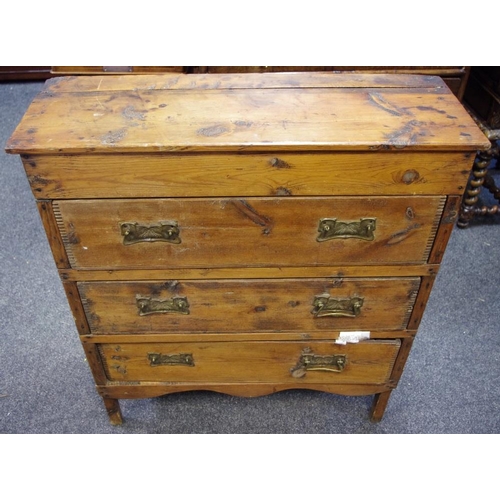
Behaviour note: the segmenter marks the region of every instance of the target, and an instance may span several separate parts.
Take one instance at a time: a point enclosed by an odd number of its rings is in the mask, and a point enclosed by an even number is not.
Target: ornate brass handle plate
[[[306,348],[302,352],[297,364],[290,370],[291,374],[294,378],[301,378],[305,376],[307,371],[321,371],[334,372],[338,373],[343,371],[346,365],[347,361],[346,355],[315,355],[310,348]]]
[[[358,221],[350,222],[346,222],[340,221],[335,218],[326,218],[320,219],[318,229],[319,234],[317,238],[318,243],[334,239],[340,238],[344,239],[349,238],[355,238],[370,241],[374,239],[374,232],[376,228],[376,218],[371,217],[369,218],[362,218]]]
[[[171,313],[178,314],[182,314],[186,315],[190,314],[189,305],[188,301],[186,297],[175,297],[163,300],[148,297],[136,296],[136,303],[139,315],[142,316],[153,314]]]
[[[313,304],[313,308],[311,312],[316,318],[328,316],[339,317],[349,317],[353,318],[356,317],[360,314],[364,301],[364,297],[354,297],[345,299],[333,298],[328,293],[314,296]]]
[[[175,244],[181,244],[180,234],[180,230],[176,221],[164,221],[152,226],[141,225],[136,222],[126,222],[120,224],[121,232],[123,239],[123,245],[129,245],[144,242],[156,242],[160,241]]]
[[[148,353],[148,359],[151,367],[162,366],[173,366],[178,365],[191,366],[195,366],[194,361],[193,355],[188,353],[170,354],[152,353]]]

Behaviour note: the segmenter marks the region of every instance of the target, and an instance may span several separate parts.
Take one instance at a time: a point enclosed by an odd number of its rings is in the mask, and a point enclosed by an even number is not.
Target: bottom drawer
[[[241,383],[286,383],[303,381],[308,383],[329,384],[383,384],[388,382],[400,345],[400,340],[370,340],[357,343],[342,345],[324,341],[275,341],[183,343],[141,343],[100,344],[99,349],[109,380],[120,382],[160,382]]]

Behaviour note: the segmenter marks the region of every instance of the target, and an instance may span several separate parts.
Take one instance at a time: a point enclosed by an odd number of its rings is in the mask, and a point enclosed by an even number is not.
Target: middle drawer
[[[442,212],[445,196],[355,197],[313,197],[154,199],[116,200],[63,200],[54,202],[54,211],[71,266],[75,269],[156,269],[175,268],[260,267],[415,263],[426,263]]]
[[[416,278],[347,278],[342,280],[314,279],[277,279],[156,281],[124,282],[115,281],[103,282],[79,282],[78,287],[92,334],[200,333],[207,332],[329,332],[333,330],[398,330],[405,329],[412,310],[421,279]]]

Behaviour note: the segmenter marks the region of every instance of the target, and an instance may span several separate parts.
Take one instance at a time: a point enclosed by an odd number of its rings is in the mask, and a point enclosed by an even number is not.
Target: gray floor
[[[454,231],[408,363],[399,385],[393,393],[383,421],[377,424],[370,423],[367,416],[372,397],[351,398],[298,390],[252,399],[239,398],[208,392],[183,393],[154,399],[121,401],[126,423],[120,427],[111,427],[91,377],[19,157],[4,154],[5,143],[42,83],[8,83],[0,83],[0,166],[1,178],[0,215],[3,227],[0,238],[0,434],[85,434],[90,433],[155,434],[292,433],[345,434],[495,434],[500,432],[500,352],[498,282],[500,275],[500,219],[496,217],[476,221],[467,229]]]

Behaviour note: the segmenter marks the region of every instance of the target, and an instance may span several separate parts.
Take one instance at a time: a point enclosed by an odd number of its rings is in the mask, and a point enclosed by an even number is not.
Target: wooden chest
[[[380,420],[402,373],[455,220],[476,151],[490,144],[442,80],[435,76],[305,73],[300,74],[84,76],[50,79],[31,105],[6,146],[7,152],[21,155],[95,381],[113,425],[123,422],[118,399],[153,397],[175,392],[206,389],[242,396],[260,396],[294,387],[347,395],[375,395],[370,418]]]

